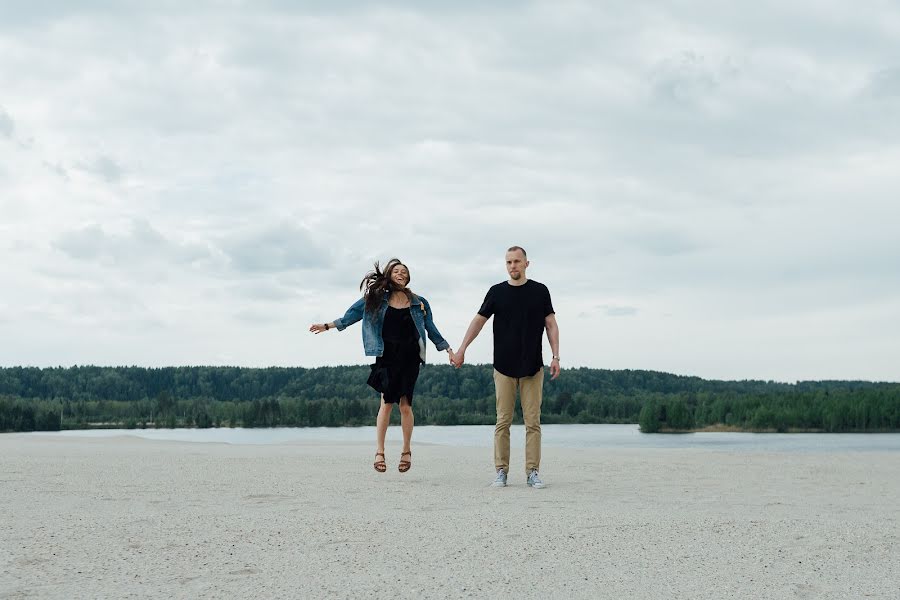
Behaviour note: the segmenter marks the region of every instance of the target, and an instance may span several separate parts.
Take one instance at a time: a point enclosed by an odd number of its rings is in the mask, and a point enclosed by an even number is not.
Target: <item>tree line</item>
[[[378,408],[378,395],[365,384],[369,366],[243,368],[198,366],[156,368],[76,366],[52,368],[16,367],[0,368],[0,431],[23,431],[105,427],[193,427],[356,426],[373,424]],[[643,432],[684,431],[708,427],[761,431],[900,431],[900,384],[857,381],[812,381],[792,383],[753,380],[719,381],[652,371],[567,368],[555,382],[545,373],[542,423],[639,423]],[[491,365],[464,365],[459,371],[446,364],[423,366],[413,401],[418,425],[493,424],[496,413]]]

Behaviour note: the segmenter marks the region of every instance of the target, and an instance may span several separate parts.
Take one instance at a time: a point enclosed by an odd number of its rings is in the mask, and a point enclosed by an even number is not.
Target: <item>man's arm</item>
[[[455,361],[454,365],[458,368],[464,363],[465,357],[465,352],[467,348],[478,335],[489,318],[477,314],[472,320],[465,334],[464,338],[455,354]]]
[[[551,375],[551,379],[556,379],[560,373],[559,350],[559,329],[555,318],[555,314],[551,313],[545,317],[545,328],[550,345],[553,357],[550,364]]]

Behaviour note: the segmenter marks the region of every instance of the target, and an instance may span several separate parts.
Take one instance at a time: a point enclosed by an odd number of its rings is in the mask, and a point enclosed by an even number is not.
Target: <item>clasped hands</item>
[[[456,368],[460,368],[464,362],[465,358],[465,353],[466,352],[462,351],[455,353],[451,350],[453,349],[448,349],[449,360],[450,364]]]

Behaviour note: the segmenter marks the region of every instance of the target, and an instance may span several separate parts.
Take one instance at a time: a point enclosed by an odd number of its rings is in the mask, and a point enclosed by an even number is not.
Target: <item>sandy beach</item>
[[[0,598],[816,598],[895,598],[900,596],[900,458],[897,453],[733,453],[703,450],[575,450],[545,447],[542,474],[549,487],[540,491],[525,487],[522,450],[514,451],[509,488],[492,489],[491,449],[414,445],[413,470],[401,476],[396,469],[400,446],[388,445],[388,474],[372,471],[372,446],[356,444],[237,445],[156,441],[128,437],[101,439],[5,434],[0,437]]]

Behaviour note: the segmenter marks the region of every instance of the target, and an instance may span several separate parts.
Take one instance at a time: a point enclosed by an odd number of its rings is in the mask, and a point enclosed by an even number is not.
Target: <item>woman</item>
[[[408,287],[410,276],[408,268],[398,259],[392,257],[382,271],[377,260],[373,269],[363,279],[360,285],[363,297],[353,304],[343,316],[329,323],[311,325],[310,331],[316,334],[335,328],[340,331],[362,319],[362,333],[365,355],[376,357],[367,383],[381,393],[381,403],[376,422],[377,440],[374,468],[379,472],[386,472],[384,449],[385,437],[394,404],[399,404],[403,437],[403,446],[398,469],[402,474],[411,468],[411,453],[410,446],[414,420],[412,408],[413,394],[421,363],[425,363],[426,337],[431,340],[439,351],[447,350],[452,361],[454,353],[434,324],[430,306],[426,299],[413,293]]]

